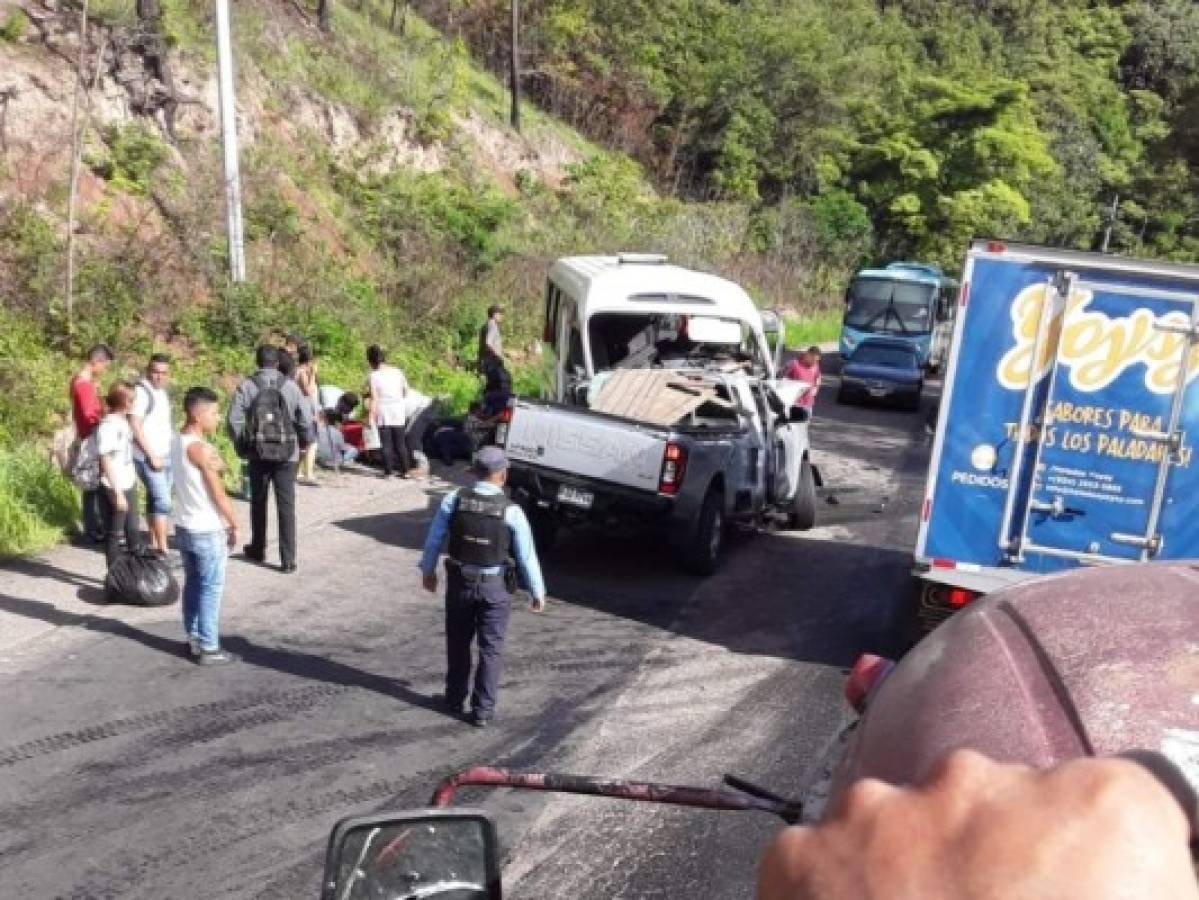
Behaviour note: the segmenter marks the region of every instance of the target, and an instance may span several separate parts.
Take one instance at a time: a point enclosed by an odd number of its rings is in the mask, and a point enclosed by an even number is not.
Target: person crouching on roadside
[[[172,445],[172,462],[176,511],[176,538],[183,558],[184,580],[182,595],[183,623],[191,656],[199,665],[215,665],[233,661],[235,657],[220,647],[219,620],[228,552],[237,546],[238,535],[235,517],[221,480],[224,466],[216,450],[206,441],[219,427],[220,415],[217,395],[206,387],[192,387],[184,397],[185,423]]]
[[[101,519],[107,524],[106,551],[107,565],[111,567],[120,554],[120,541],[123,533],[127,552],[140,552],[142,548],[136,502],[137,477],[132,452],[133,435],[128,420],[128,415],[133,399],[133,389],[125,383],[116,383],[109,391],[106,398],[107,413],[96,429],[96,448],[99,459],[102,490],[99,499]]]

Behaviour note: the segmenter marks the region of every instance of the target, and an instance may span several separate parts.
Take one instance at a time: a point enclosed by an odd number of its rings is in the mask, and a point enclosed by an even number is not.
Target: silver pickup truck
[[[515,499],[525,508],[544,552],[562,526],[596,526],[621,533],[650,529],[663,533],[690,571],[708,575],[718,566],[728,524],[759,525],[772,518],[798,530],[813,527],[816,507],[815,480],[809,460],[807,414],[793,402],[810,385],[776,380],[778,317],[759,311],[742,289],[725,279],[668,265],[660,256],[563,258],[551,268],[547,293],[546,340],[553,368],[548,400],[517,400],[496,435],[512,462],[509,482]],[[773,353],[767,334],[777,337]]]

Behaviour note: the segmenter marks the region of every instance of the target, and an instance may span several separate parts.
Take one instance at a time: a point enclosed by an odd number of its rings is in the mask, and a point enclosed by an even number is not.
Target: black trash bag
[[[153,554],[124,553],[110,566],[105,581],[106,598],[109,602],[151,607],[172,605],[180,598],[180,587],[170,570],[167,561]]]

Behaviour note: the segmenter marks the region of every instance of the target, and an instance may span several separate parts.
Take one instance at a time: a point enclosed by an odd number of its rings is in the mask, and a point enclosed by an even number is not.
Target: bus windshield
[[[930,333],[933,323],[933,300],[935,289],[933,285],[878,278],[858,278],[852,283],[844,325],[873,333],[909,335]]]

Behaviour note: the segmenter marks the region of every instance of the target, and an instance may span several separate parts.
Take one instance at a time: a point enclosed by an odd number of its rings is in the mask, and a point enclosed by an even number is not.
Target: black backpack
[[[249,458],[266,462],[288,462],[298,450],[298,442],[294,424],[285,399],[281,392],[281,377],[270,382],[254,377],[254,383],[260,388],[248,408],[243,440]]]

